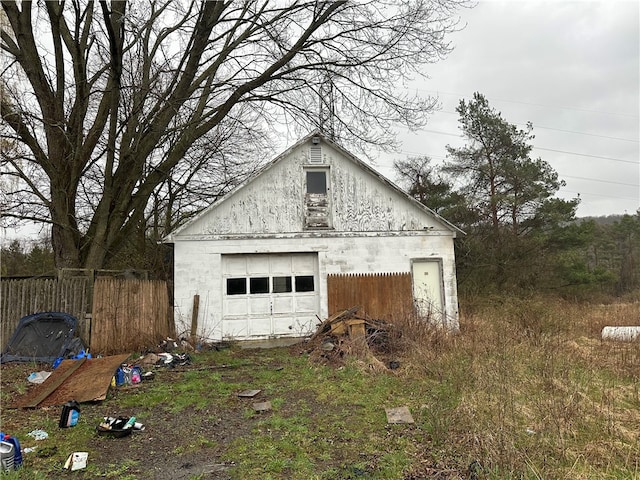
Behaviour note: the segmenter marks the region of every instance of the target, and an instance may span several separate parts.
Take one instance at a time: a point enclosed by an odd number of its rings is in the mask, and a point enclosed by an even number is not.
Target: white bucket
[[[640,326],[605,326],[602,330],[602,340],[608,340],[625,341],[629,342],[634,341],[640,339]]]

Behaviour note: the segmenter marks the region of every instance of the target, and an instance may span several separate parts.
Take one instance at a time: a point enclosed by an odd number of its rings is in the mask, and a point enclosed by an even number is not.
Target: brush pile
[[[321,322],[307,344],[307,350],[314,360],[324,363],[342,365],[347,359],[352,357],[363,363],[372,370],[387,370],[387,365],[377,357],[389,356],[393,349],[393,340],[399,336],[399,332],[389,323],[383,320],[371,319],[366,316],[356,314],[361,307],[353,307],[334,314]],[[392,369],[397,364],[393,362],[389,362]]]

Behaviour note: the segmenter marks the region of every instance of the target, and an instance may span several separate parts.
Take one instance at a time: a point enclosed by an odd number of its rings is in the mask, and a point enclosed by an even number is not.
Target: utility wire
[[[596,182],[613,184],[618,185],[634,187],[638,188],[640,185],[613,181],[590,178],[577,176],[565,175],[558,173],[559,176],[563,178],[570,178],[583,180]]]
[[[548,151],[579,156],[602,159],[611,161],[615,161],[625,163],[636,164],[640,163],[638,161],[619,159],[617,158],[600,156],[576,152],[572,152],[568,151],[553,149],[532,145],[533,149]],[[419,131],[425,132],[457,137],[460,138],[464,138],[463,135],[433,130],[428,130],[424,129]],[[431,156],[427,154],[417,153],[416,151],[416,155],[422,155]]]
[[[561,129],[553,127],[543,126],[532,122],[534,129],[541,129],[557,131],[561,132],[594,137],[608,139],[612,140],[629,142],[634,143],[640,143],[640,139],[632,139],[619,137],[615,137],[604,135],[586,132],[582,132],[571,130]],[[438,110],[433,113],[434,115],[438,113],[443,113],[451,115],[458,115],[458,113],[445,110]],[[522,126],[526,126],[526,122],[516,122],[515,125]],[[442,133],[448,135],[454,135],[449,133],[437,132],[433,131],[433,133]],[[426,129],[421,131],[427,131]]]
[[[622,116],[634,118],[638,118],[639,116],[635,114],[615,112],[609,112],[593,110],[570,106],[563,106],[543,104],[526,102],[514,100],[493,98],[489,99],[487,96],[487,100],[509,103],[522,104],[546,108],[570,110],[581,111],[585,112],[616,116]],[[462,93],[446,92],[421,89],[417,88],[413,89],[410,90],[420,92],[431,93],[455,96],[459,98],[463,98],[468,100],[472,100]]]
[[[570,178],[602,183],[606,183],[624,186],[627,186],[639,188],[640,185],[613,181],[594,178],[566,175],[558,172],[559,177],[564,178]],[[416,152],[404,151],[398,152],[410,156],[423,156],[427,157],[431,159],[439,159],[446,160],[447,157],[439,156],[435,156],[427,154],[423,154]],[[627,162],[623,160],[619,160],[619,161]],[[628,162],[631,163],[636,163],[634,162]]]
[[[575,194],[581,197],[586,196],[594,196],[606,198],[625,199],[633,200],[638,201],[638,198],[634,197],[624,196],[605,194],[593,193],[584,191],[580,192],[564,189],[560,189],[557,193],[568,193]]]
[[[541,147],[536,147],[532,147],[535,149],[560,153],[586,157],[593,158],[603,159],[611,161],[615,161],[625,163],[634,164],[638,164],[638,161],[627,160],[600,156],[581,153],[552,149]]]

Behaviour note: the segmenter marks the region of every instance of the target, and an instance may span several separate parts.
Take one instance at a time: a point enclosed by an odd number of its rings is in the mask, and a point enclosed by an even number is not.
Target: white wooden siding
[[[287,158],[275,163],[252,181],[246,184],[231,196],[218,202],[205,214],[179,233],[182,238],[194,235],[256,234],[302,232],[304,227],[305,187],[305,168],[308,164],[308,146],[301,146]],[[350,232],[403,231],[447,228],[417,205],[407,200],[406,196],[392,189],[378,178],[343,156],[331,147],[323,144],[323,152],[329,166],[329,202],[333,230]]]
[[[194,294],[200,294],[200,306],[198,334],[204,338],[222,340],[223,336],[222,322],[223,310],[223,292],[222,255],[229,253],[276,253],[317,252],[318,264],[318,303],[316,313],[321,319],[327,316],[327,301],[326,278],[328,274],[343,273],[411,272],[412,259],[441,259],[443,266],[443,291],[447,324],[457,329],[458,311],[453,244],[451,236],[437,236],[425,234],[410,236],[392,236],[297,238],[230,239],[224,240],[180,241],[175,244],[174,298],[177,330],[188,331],[191,322],[191,312]]]

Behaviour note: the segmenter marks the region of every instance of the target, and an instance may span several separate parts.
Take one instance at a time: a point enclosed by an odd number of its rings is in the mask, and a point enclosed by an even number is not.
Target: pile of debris
[[[313,358],[323,363],[342,364],[348,357],[354,357],[359,361],[364,362],[371,370],[385,370],[389,368],[393,369],[398,367],[398,362],[392,359],[386,363],[377,358],[376,355],[388,357],[393,354],[393,340],[399,337],[400,333],[393,325],[383,320],[369,318],[364,315],[356,314],[360,308],[356,306],[336,313],[321,322],[316,331],[309,339],[308,346],[308,351]]]

